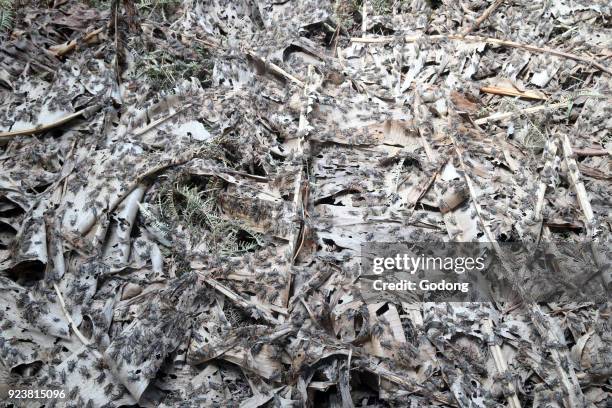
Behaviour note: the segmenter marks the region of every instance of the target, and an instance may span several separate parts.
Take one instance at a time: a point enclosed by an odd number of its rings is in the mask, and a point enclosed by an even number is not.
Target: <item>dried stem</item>
[[[495,0],[483,13],[480,17],[475,20],[473,24],[465,30],[462,34],[464,36],[469,34],[473,31],[479,28],[480,25],[502,4],[504,0]]]
[[[547,98],[533,91],[528,90],[523,92],[512,88],[492,86],[485,86],[480,88],[480,91],[486,93],[498,95],[509,96],[515,96],[528,99],[535,99],[544,100]]]
[[[87,116],[99,110],[102,106],[100,105],[95,105],[89,108],[85,108],[66,116],[58,120],[45,125],[41,125],[34,128],[5,132],[0,132],[0,142],[17,136],[24,135],[31,135],[49,130],[60,126],[71,121],[72,120],[81,116]]]
[[[482,118],[474,120],[474,124],[481,125],[490,122],[497,121],[525,114],[529,114],[534,113],[541,111],[548,110],[552,110],[565,107],[570,103],[568,102],[560,102],[553,104],[546,104],[527,108],[519,110],[512,112],[508,112],[496,113],[492,115]]]
[[[539,47],[528,44],[524,44],[512,41],[480,36],[466,36],[455,34],[449,34],[447,35],[426,35],[399,37],[393,37],[357,38],[351,38],[352,42],[375,44],[386,44],[396,40],[400,40],[404,42],[415,42],[422,39],[431,41],[454,40],[469,42],[483,42],[491,44],[513,48],[523,49],[534,52],[548,54],[569,59],[590,65],[612,76],[612,71],[600,63],[590,58],[577,55],[550,48]]]
[[[53,287],[58,297],[59,302],[63,312],[72,329],[81,342],[86,346],[90,346],[90,343],[78,329],[66,307],[64,299],[59,288],[56,283],[53,283]]]

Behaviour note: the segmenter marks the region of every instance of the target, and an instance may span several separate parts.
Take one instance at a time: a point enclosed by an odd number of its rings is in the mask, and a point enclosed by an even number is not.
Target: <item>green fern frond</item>
[[[171,232],[171,228],[164,222],[155,215],[149,208],[147,204],[138,203],[139,210],[149,227],[155,235],[159,238],[161,243],[165,245],[170,245]]]
[[[9,31],[11,28],[13,23],[13,19],[12,2],[9,0],[0,0],[0,32],[5,31]]]
[[[207,180],[205,189],[201,189],[196,186],[183,183],[178,183],[169,188],[161,188],[158,194],[158,200],[159,212],[168,224],[178,223],[183,226],[197,239],[205,239],[211,251],[222,256],[234,256],[255,250],[262,245],[259,235],[252,231],[241,222],[230,218],[224,215],[218,205],[218,197],[223,185],[221,180],[213,177]]]

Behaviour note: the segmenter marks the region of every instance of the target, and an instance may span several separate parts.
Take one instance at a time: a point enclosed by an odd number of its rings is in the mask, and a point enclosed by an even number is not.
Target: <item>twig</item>
[[[489,344],[489,347],[497,370],[500,375],[505,375],[508,370],[508,366],[501,349],[500,345],[496,343]],[[509,407],[514,408],[520,408],[521,406],[520,402],[516,394],[516,390],[513,383],[509,381],[508,385],[509,395],[507,397]],[[484,319],[482,326],[483,332],[492,337],[494,336],[492,323],[491,323],[490,319]]]
[[[296,301],[308,294],[312,291],[320,287],[323,283],[329,279],[333,272],[331,267],[321,268],[316,272],[304,283],[300,287],[289,301],[289,311],[290,313],[294,304],[295,306]],[[327,265],[332,266],[330,264]]]
[[[546,100],[547,98],[533,91],[526,91],[522,92],[512,88],[492,86],[484,86],[480,88],[481,92],[493,94],[497,95],[510,96],[517,96],[523,98],[529,99],[533,99]]]
[[[148,125],[142,128],[134,130],[132,132],[135,136],[139,136],[158,126],[160,124],[180,113],[188,108],[190,108],[193,104],[189,103],[176,110],[168,115],[158,119],[152,122]]]
[[[541,226],[542,222],[542,210],[544,206],[544,201],[547,185],[546,180],[540,179],[536,196],[536,203],[534,211],[534,220],[538,221]],[[554,170],[554,159],[556,156],[558,146],[556,140],[550,140],[546,142],[545,151],[545,155],[550,158],[545,162],[542,174],[551,174]]]
[[[48,49],[52,53],[57,57],[63,56],[77,48],[78,43],[90,43],[92,40],[94,38],[103,31],[107,27],[102,27],[97,29],[82,36],[79,40],[75,39],[69,42],[64,43],[59,45],[52,46]]]
[[[304,82],[300,80],[284,70],[280,67],[272,62],[264,58],[259,56],[252,51],[248,50],[250,51],[246,51],[246,54],[253,58],[258,60],[262,62],[274,72],[286,78],[295,83],[304,89],[305,85]]]
[[[564,366],[560,363],[568,356],[562,356],[561,352],[553,348],[550,353],[562,386],[564,387],[567,400],[570,406],[579,406],[578,402],[581,398],[579,385],[576,389],[577,381],[576,374],[571,366]],[[541,173],[537,198],[534,214],[534,219],[542,223],[542,212],[547,182],[541,175],[550,174],[554,171],[554,164],[559,143],[556,139],[547,142],[544,157],[548,157],[543,170]],[[540,334],[542,338],[549,342],[559,341],[554,334],[555,332],[549,329],[547,317],[536,303],[531,306],[531,320],[535,328]],[[541,224],[542,238],[556,251],[554,242],[549,228],[546,224]],[[519,275],[523,275],[527,267],[526,263],[521,268]]]
[[[239,306],[247,310],[253,307],[260,311],[263,319],[269,323],[273,324],[277,324],[279,323],[277,319],[272,316],[271,310],[263,305],[252,302],[245,299],[228,288],[224,285],[214,279],[200,274],[205,282],[224,295],[235,303]]]
[[[246,50],[245,53],[252,58],[260,61],[273,72],[286,78],[295,83],[302,88],[305,87],[305,83],[299,79],[289,73],[277,65],[263,57],[261,57],[254,52],[250,50]],[[211,48],[220,48],[221,46],[217,44],[210,41],[206,41],[196,37],[193,37],[193,40]]]
[[[607,151],[608,150],[593,148],[573,148],[573,151],[576,156],[607,156],[611,154]]]
[[[562,355],[560,350],[552,347],[549,351],[556,369],[559,380],[563,389],[564,399],[569,407],[577,407],[584,406],[584,397],[573,368],[573,364],[567,364],[570,359],[565,351]],[[548,316],[544,314],[538,304],[531,304],[531,321],[543,340],[547,344],[563,342],[556,336],[557,331],[552,329],[548,320]]]
[[[486,220],[483,214],[483,211],[478,200],[478,196],[476,192],[476,189],[469,175],[469,169],[464,160],[465,152],[451,132],[449,132],[448,135],[454,148],[460,167],[463,172],[463,177],[467,185],[469,194],[477,216],[488,239],[492,244],[497,253],[501,253],[501,250],[496,240],[496,237],[487,225]],[[449,115],[449,120],[453,116]],[[449,129],[451,124],[449,123]]]
[[[587,226],[587,230],[591,230],[591,225],[593,224],[594,214],[587,195],[585,187],[581,179],[577,164],[573,156],[574,156],[569,139],[567,135],[563,135],[561,138],[562,147],[565,160],[569,170],[569,175],[573,185],[580,207],[583,212]]]
[[[474,121],[475,124],[480,125],[484,124],[488,122],[496,121],[505,119],[523,114],[529,114],[537,112],[544,110],[561,108],[567,106],[570,102],[560,102],[558,103],[541,105],[520,110],[513,112],[506,112],[498,113],[491,115],[487,117],[481,118]]]
[[[596,169],[592,167],[586,166],[579,162],[578,167],[579,171],[583,174],[591,178],[602,180],[612,180],[612,174],[607,173]]]
[[[552,358],[556,365],[558,375],[562,385],[565,389],[565,393],[570,407],[579,406],[577,401],[581,399],[581,390],[579,386],[576,387],[575,374],[571,366],[567,367],[568,374],[561,363],[562,359],[559,350],[552,348],[550,351]],[[553,342],[554,333],[542,324],[547,320],[537,303],[530,304],[530,310],[532,314],[531,320],[542,338],[546,339],[550,342]],[[498,256],[502,266],[508,276],[513,276],[514,270],[508,263],[496,238],[481,216],[481,223],[487,237],[491,243],[494,251]],[[459,148],[456,141],[451,132],[449,135],[457,152],[459,161],[464,172],[464,177],[468,186],[472,200],[480,217],[480,206],[476,201],[476,196],[470,179],[467,174],[467,168],[464,163],[462,156],[462,152]],[[510,407],[517,403],[520,408],[520,403],[517,398],[514,402],[510,400],[517,395],[508,396]],[[523,288],[518,285],[516,288],[522,299],[525,299]],[[526,263],[522,265],[520,275],[522,277],[527,265]],[[537,210],[541,211],[541,203]],[[449,114],[449,120],[453,117]],[[554,145],[549,147],[554,149]]]
[[[193,40],[201,44],[211,48],[218,48],[220,44],[210,41],[195,37],[193,37]]]
[[[112,16],[111,18],[113,22],[112,26],[114,31],[114,48],[115,54],[113,60],[113,64],[115,71],[116,81],[117,85],[121,84],[121,77],[119,57],[121,50],[119,38],[119,27],[118,23],[119,5],[119,0],[113,0],[111,4],[112,10]]]
[[[570,178],[580,207],[585,218],[585,224],[587,235],[586,239],[589,244],[594,260],[598,270],[596,274],[606,271],[602,276],[607,286],[612,282],[606,268],[602,268],[605,263],[600,254],[597,243],[594,239],[595,229],[594,231],[595,221],[595,216],[590,203],[587,192],[582,179],[579,167],[575,159],[570,142],[569,137],[565,134],[560,137],[562,149]]]
[[[480,17],[475,20],[472,26],[469,27],[462,33],[463,37],[467,35],[478,28],[503,2],[505,0],[495,0],[483,13]]]
[[[367,6],[367,1],[363,1],[362,10],[362,34],[365,38],[366,35],[367,29],[367,11],[366,4]]]
[[[88,108],[85,108],[66,116],[54,122],[44,125],[40,125],[34,128],[5,132],[0,132],[0,141],[12,138],[13,137],[23,135],[31,135],[43,132],[62,125],[74,119],[83,115],[87,116],[99,110],[103,105],[99,104]]]
[[[463,158],[465,154],[454,136],[450,131],[449,136],[453,145],[460,166],[464,173],[463,176],[467,185],[469,193],[471,199],[483,230],[497,255],[501,254],[501,249],[493,233],[486,223],[482,211],[482,209],[478,200],[475,188],[471,179],[468,174],[469,170]],[[503,375],[508,369],[507,365],[503,357],[499,345],[493,345],[492,350],[498,371]],[[521,405],[518,399],[514,385],[510,382],[509,387],[511,394],[507,396],[507,401],[510,408],[520,408]],[[488,321],[485,321],[484,328],[486,330],[490,328],[492,333],[492,328],[488,325]],[[449,115],[449,121],[453,116]]]
[[[90,343],[78,329],[66,308],[65,302],[61,293],[56,283],[53,284],[54,289],[58,297],[59,302],[63,312],[64,312],[65,316],[69,323],[72,329],[81,342],[86,346],[90,346]]]
[[[219,171],[225,173],[233,174],[253,179],[259,182],[270,182],[270,178],[262,176],[255,175],[240,171],[223,167],[225,168],[220,168]]]
[[[592,59],[565,52],[550,48],[544,48],[512,41],[498,39],[494,38],[477,36],[466,36],[454,34],[448,35],[426,35],[399,37],[390,37],[390,36],[371,38],[351,38],[351,42],[374,44],[386,44],[396,40],[401,40],[405,42],[415,42],[421,39],[426,39],[431,41],[454,40],[470,42],[483,42],[491,44],[513,48],[517,48],[539,53],[543,53],[562,57],[590,65],[612,76],[612,70],[597,62]]]
[[[306,137],[309,125],[308,116],[312,108],[314,101],[309,92],[317,91],[314,82],[314,66],[308,65],[308,80],[309,86],[304,88],[303,92],[306,102],[302,108],[300,114],[297,132],[298,140],[297,148],[295,152],[296,156],[302,159],[294,184],[294,199],[293,206],[296,211],[300,208],[302,217],[301,226],[298,235],[290,241],[292,256],[291,263],[295,262],[303,243],[305,231],[304,212],[303,193],[304,195],[303,181],[305,180],[304,171],[305,160],[303,158],[304,150],[310,150],[303,147],[308,141]],[[289,279],[288,288],[291,283],[291,279]],[[301,236],[302,242],[298,242]]]

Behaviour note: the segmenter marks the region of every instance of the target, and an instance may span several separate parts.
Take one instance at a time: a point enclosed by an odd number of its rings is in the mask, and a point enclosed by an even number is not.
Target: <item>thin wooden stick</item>
[[[586,406],[583,404],[584,398],[581,388],[573,368],[572,364],[562,363],[570,360],[567,352],[562,352],[552,346],[549,351],[557,373],[558,378],[565,395],[563,397],[568,407],[577,407]],[[558,343],[562,340],[556,335],[557,331],[551,329],[548,316],[543,313],[539,305],[536,303],[531,305],[531,321],[545,343],[546,344],[553,344]]]
[[[586,220],[587,230],[590,230],[594,219],[594,214],[584,185],[581,179],[577,164],[574,158],[574,156],[568,136],[565,134],[560,137],[564,156],[569,171],[568,172],[576,194],[579,205],[582,210]]]
[[[292,255],[289,265],[286,291],[285,306],[289,301],[288,297],[292,281],[292,275],[289,271],[297,258],[304,242],[307,229],[305,221],[305,205],[304,201],[305,193],[304,183],[308,183],[304,168],[306,160],[303,156],[305,151],[309,151],[309,148],[304,148],[310,143],[307,137],[308,133],[309,123],[308,116],[312,109],[314,104],[314,100],[310,94],[316,92],[316,85],[314,77],[315,71],[313,65],[308,65],[307,78],[308,86],[303,86],[303,94],[306,103],[302,106],[300,114],[297,132],[298,141],[295,156],[300,158],[300,165],[294,183],[293,207],[296,211],[301,210],[301,223],[297,236],[291,236],[289,243],[289,250]]]
[[[588,148],[571,148],[573,149],[573,153],[577,156],[607,156],[611,154],[607,150],[594,148],[590,148],[586,147]]]
[[[542,223],[542,210],[544,206],[544,201],[547,185],[546,180],[540,179],[536,196],[536,203],[534,211],[534,219],[541,223]],[[549,140],[546,144],[545,151],[547,156],[549,156],[549,160],[545,162],[542,174],[551,174],[554,170],[554,158],[556,155],[558,146],[556,140]]]
[[[81,342],[86,346],[90,346],[90,343],[78,329],[75,324],[71,316],[66,307],[65,302],[62,295],[60,290],[56,283],[53,283],[53,287],[58,297],[59,302],[63,312],[64,312],[65,316],[69,323],[72,329]]]
[[[303,88],[305,87],[305,83],[299,79],[287,72],[283,69],[277,65],[270,61],[264,58],[259,56],[250,50],[245,53],[253,58],[261,61],[274,72],[290,80],[298,85]]]
[[[191,107],[192,105],[190,102],[177,110],[173,112],[166,116],[160,118],[141,128],[133,130],[132,132],[135,136],[139,136],[143,134],[156,127],[167,120],[182,112],[186,109]]]
[[[4,132],[0,132],[0,142],[3,140],[9,139],[16,136],[25,135],[31,135],[43,132],[62,125],[80,116],[84,115],[86,116],[94,112],[102,106],[98,105],[96,106],[82,109],[64,117],[54,122],[45,125],[41,125],[37,127],[33,128],[14,131]]]
[[[552,359],[555,364],[558,377],[565,392],[568,406],[580,406],[577,402],[583,399],[581,389],[577,386],[577,382],[573,368],[569,364],[566,368],[561,362],[568,356],[562,356],[559,350],[552,348],[550,351]],[[548,327],[547,318],[542,311],[537,303],[532,303],[529,308],[531,312],[531,320],[541,337],[550,343],[559,342],[554,332]],[[483,228],[501,262],[501,265],[505,270],[508,276],[512,276],[513,270],[506,260],[501,251],[501,247],[487,225],[481,220]],[[464,176],[472,197],[474,197],[472,190],[470,178],[467,175],[467,169],[463,162],[461,151],[459,151],[458,157],[462,168],[465,172]],[[536,207],[536,217],[540,217],[543,205],[543,194],[538,200]],[[555,143],[546,146],[551,152],[555,152],[557,147]],[[523,276],[528,264],[523,264],[518,276]],[[517,289],[522,298],[525,300],[523,288],[517,285]],[[508,402],[511,407],[517,403],[520,408],[520,401],[518,399]],[[448,135],[457,149],[457,144],[452,134]],[[539,192],[542,192],[541,184],[546,182],[540,179],[540,187]],[[554,160],[554,153],[550,158],[551,164]],[[549,234],[548,229],[544,225],[543,230]],[[516,393],[512,395],[516,398]],[[475,205],[478,210],[479,206]]]
[[[508,371],[508,365],[505,359],[499,344],[495,343],[489,345],[489,348],[493,357],[496,368],[500,375],[505,375]],[[507,397],[508,406],[512,408],[522,408],[513,383],[509,381],[508,386],[510,393]],[[489,336],[494,336],[492,322],[488,319],[484,319],[482,326],[483,332]]]
[[[548,54],[569,59],[590,65],[612,76],[612,70],[592,59],[550,48],[539,47],[528,44],[524,44],[512,41],[498,39],[489,37],[473,36],[466,36],[454,34],[448,35],[425,35],[398,37],[393,37],[387,36],[383,37],[351,38],[351,42],[374,44],[385,44],[401,39],[405,42],[415,42],[421,39],[427,39],[431,41],[452,40],[471,42],[483,42],[506,47],[523,49],[534,52]]]
[[[68,42],[50,47],[49,50],[52,53],[57,57],[63,56],[76,49],[78,44],[81,43],[88,44],[107,27],[101,27],[86,34],[79,39],[74,39]]]
[[[590,246],[593,257],[598,269],[598,273],[604,271],[602,267],[605,263],[601,257],[597,242],[594,238],[595,215],[592,209],[588,195],[582,179],[579,167],[574,157],[574,153],[571,146],[569,138],[566,133],[560,137],[562,149],[570,178],[580,207],[583,213],[585,220],[585,224],[587,235],[586,239]],[[611,282],[611,277],[607,270],[602,277],[608,286]]]
[[[199,273],[207,284],[208,284],[231,300],[239,306],[243,308],[248,310],[249,308],[253,307],[260,311],[262,319],[268,322],[268,323],[277,324],[279,323],[277,319],[273,317],[270,309],[262,304],[252,302],[248,300],[237,294],[227,287],[214,279],[206,276]]]
[[[363,1],[362,10],[362,34],[365,38],[367,31],[367,11],[366,4],[367,6],[367,1]]]
[[[496,121],[506,119],[515,116],[523,114],[529,114],[537,112],[544,110],[555,109],[561,108],[567,106],[569,102],[560,102],[558,103],[541,105],[511,112],[496,113],[487,117],[481,118],[474,121],[475,124],[480,125],[484,124],[488,122]]]
[[[464,36],[469,34],[473,31],[477,29],[486,19],[488,19],[491,14],[502,4],[504,0],[495,0],[483,13],[480,17],[475,20],[473,24],[465,30],[462,34]]]
[[[546,100],[547,98],[533,91],[528,90],[523,92],[512,88],[507,87],[489,86],[484,86],[480,88],[481,92],[498,95],[509,96],[515,96],[523,98],[532,99]]]
[[[469,178],[469,170],[463,159],[465,155],[463,148],[462,148],[451,131],[448,135],[453,145],[461,170],[464,172],[463,177],[467,185],[470,197],[478,218],[482,227],[494,250],[498,255],[502,254],[501,248],[498,243],[494,234],[487,224],[473,184],[470,176]],[[504,374],[508,371],[508,367],[503,356],[500,346],[496,344],[491,347],[496,366],[500,374]],[[516,393],[516,389],[513,383],[508,383],[510,394],[506,396],[509,408],[522,408]],[[483,328],[486,332],[492,333],[492,327],[489,321],[485,320]],[[500,255],[502,262],[502,266],[507,266]],[[450,121],[453,116],[449,114],[449,126]]]

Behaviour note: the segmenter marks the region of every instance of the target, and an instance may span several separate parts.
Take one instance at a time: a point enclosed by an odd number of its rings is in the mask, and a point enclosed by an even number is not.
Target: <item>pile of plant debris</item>
[[[359,291],[361,245],[368,242],[440,241],[537,243],[541,241],[594,242],[604,252],[601,281],[610,288],[609,254],[611,225],[611,5],[604,0],[464,0],[267,1],[118,0],[83,3],[72,0],[23,4],[0,0],[0,399],[14,388],[66,390],[66,398],[45,405],[61,407],[210,407],[385,407],[608,407],[611,397],[612,338],[609,302],[489,303],[365,302]],[[8,405],[41,406],[41,401],[9,401]]]

